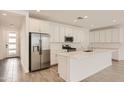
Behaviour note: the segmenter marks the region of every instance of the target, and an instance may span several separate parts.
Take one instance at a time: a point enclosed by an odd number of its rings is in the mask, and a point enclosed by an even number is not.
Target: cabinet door
[[[72,31],[73,29],[69,26],[65,26],[64,31],[65,29],[65,36],[73,36],[73,32]]]
[[[120,34],[119,36],[120,32],[119,29],[113,29],[112,34],[112,42],[120,42],[120,38],[119,40]]]
[[[76,30],[74,28],[72,33],[74,40],[73,42],[77,42],[77,36],[78,34]]]
[[[99,42],[100,41],[99,34],[100,31],[95,31],[95,42]]]
[[[94,32],[95,33],[93,30],[92,33],[91,31],[89,36],[90,42],[94,42],[95,36]]]
[[[39,28],[40,24],[40,21],[36,19],[30,18],[29,21],[29,32],[40,32]]]
[[[64,26],[62,25],[60,25],[59,33],[60,31],[59,35],[60,33],[59,37],[60,35],[60,42],[64,42],[65,40],[65,35]]]
[[[51,23],[50,26],[50,32],[51,38],[51,42],[59,42],[59,24],[55,23]]]
[[[42,21],[41,19],[40,24],[40,31],[41,33],[45,33],[49,34],[50,30],[50,23],[46,21]]]
[[[67,80],[67,58],[63,56],[57,56],[58,62],[59,63],[58,66],[58,72],[61,77],[66,80]]]
[[[105,31],[100,31],[99,35],[100,33],[100,42],[105,42]]]
[[[83,33],[82,32],[84,31],[77,30],[77,38],[76,42],[82,42],[83,40],[82,41],[83,37]]]
[[[106,42],[111,42],[112,40],[112,32],[110,28],[109,30],[106,30],[105,32],[106,34],[105,39],[106,37]]]
[[[79,41],[82,42],[84,42],[84,31],[81,30],[79,34],[80,36],[79,40],[80,39]]]

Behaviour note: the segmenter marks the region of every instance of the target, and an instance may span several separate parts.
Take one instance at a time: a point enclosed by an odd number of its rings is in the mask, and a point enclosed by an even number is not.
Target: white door
[[[6,41],[7,39],[6,44],[6,55],[7,53],[6,57],[14,57],[18,56],[18,50],[17,49],[18,45],[17,40],[18,42],[17,32],[11,31],[7,31],[7,35],[6,33],[7,36]]]

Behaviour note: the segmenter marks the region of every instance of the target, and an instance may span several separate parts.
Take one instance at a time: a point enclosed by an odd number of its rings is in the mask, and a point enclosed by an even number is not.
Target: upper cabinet
[[[112,42],[120,42],[120,30],[118,29],[113,29],[112,34]]]
[[[50,23],[49,22],[36,19],[30,18],[29,25],[29,32],[34,32],[45,33],[49,33],[50,29]]]
[[[96,31],[94,32],[95,34],[94,33],[95,37],[94,35],[95,39],[94,38],[95,42],[99,42],[100,40],[99,34],[100,35],[99,31]]]
[[[112,42],[112,30],[110,29],[106,30],[105,31],[105,42]]]
[[[94,36],[95,32],[94,33],[93,31],[89,33],[89,38],[90,42],[95,42],[95,34]]]
[[[41,33],[51,33],[49,32],[50,30],[50,22],[40,20],[40,27],[39,28]]]
[[[99,34],[100,41],[99,39],[100,42],[105,42],[106,40],[106,32],[104,31],[100,31]]]
[[[40,21],[36,19],[30,18],[29,21],[29,32],[40,32]]]
[[[59,24],[55,23],[52,23],[51,21],[50,26],[50,30],[51,42],[60,42],[60,38],[59,35],[60,37],[59,28]]]
[[[46,33],[50,35],[50,41],[53,42],[65,42],[65,36],[72,36],[74,39],[74,43],[84,42],[84,37],[88,37],[86,36],[85,35],[85,31],[81,30],[83,29],[78,27],[67,25],[61,24],[47,21],[35,19],[34,18],[30,18],[29,25],[29,32],[35,32],[42,33]]]
[[[65,38],[65,29],[64,25],[60,24],[59,30],[60,38],[60,42],[64,42]]]
[[[89,37],[90,35],[90,42],[93,42],[100,43],[98,42],[102,43],[100,42],[104,43],[108,43],[106,42],[110,43],[108,42],[113,43],[119,43],[120,41],[120,32],[119,28],[114,28],[110,29],[106,29],[97,31],[91,31]]]

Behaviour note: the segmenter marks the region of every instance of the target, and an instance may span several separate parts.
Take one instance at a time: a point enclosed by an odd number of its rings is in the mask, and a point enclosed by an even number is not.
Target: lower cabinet
[[[115,52],[113,52],[112,55],[112,59],[117,60],[119,60],[119,52],[117,51]]]
[[[57,53],[62,51],[62,47],[61,44],[53,43],[51,43],[50,50],[50,55],[51,61],[51,65],[54,65],[58,63],[57,60]]]
[[[58,72],[60,76],[61,77],[65,80],[67,80],[67,58],[63,56],[57,56],[58,62],[59,62],[58,67]]]

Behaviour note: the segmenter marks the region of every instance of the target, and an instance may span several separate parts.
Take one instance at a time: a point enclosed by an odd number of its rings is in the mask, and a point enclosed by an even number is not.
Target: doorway
[[[6,44],[6,58],[14,57],[18,57],[18,49],[19,51],[18,47],[19,49],[18,42],[18,33],[15,31],[7,31],[7,35],[6,33],[7,37],[6,35],[7,39]]]

